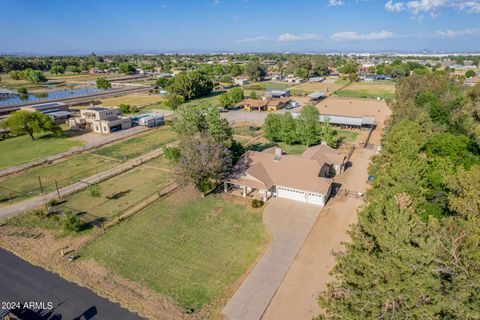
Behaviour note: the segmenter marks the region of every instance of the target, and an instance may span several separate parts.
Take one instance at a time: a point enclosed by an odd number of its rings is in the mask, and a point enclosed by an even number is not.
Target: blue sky
[[[352,51],[419,51],[423,49],[441,51],[480,51],[480,0],[259,0],[45,0],[1,0],[2,16],[0,20],[0,53],[23,52],[48,54],[97,53],[134,51],[143,52],[179,52],[260,51],[297,52]]]

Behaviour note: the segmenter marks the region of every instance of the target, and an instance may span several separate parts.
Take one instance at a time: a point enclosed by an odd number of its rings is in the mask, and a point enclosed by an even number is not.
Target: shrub
[[[91,197],[97,198],[101,197],[101,189],[99,185],[94,184],[89,187],[89,192]]]
[[[198,184],[197,188],[200,192],[205,193],[209,191],[213,188],[214,185],[213,184],[210,180],[206,179],[207,180],[204,180]]]
[[[251,207],[254,208],[260,208],[264,205],[264,201],[257,199],[253,199],[251,202]]]
[[[58,204],[58,200],[56,199],[52,199],[50,200],[46,203],[47,207],[53,207],[57,205]]]
[[[64,231],[69,232],[78,232],[84,230],[86,226],[86,224],[81,221],[75,214],[70,213],[64,218],[63,223]]]

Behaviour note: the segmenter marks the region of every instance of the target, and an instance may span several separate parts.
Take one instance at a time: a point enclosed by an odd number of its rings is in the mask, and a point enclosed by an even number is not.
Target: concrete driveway
[[[309,232],[321,211],[322,207],[286,199],[274,198],[270,202],[265,210],[263,219],[268,229],[272,233],[273,239],[271,246],[244,281],[223,310],[223,314],[232,320],[257,320],[261,318],[271,300],[290,267]]]

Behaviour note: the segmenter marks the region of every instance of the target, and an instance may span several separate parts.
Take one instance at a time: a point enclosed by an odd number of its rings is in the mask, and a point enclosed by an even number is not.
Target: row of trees
[[[24,69],[26,70],[18,71],[14,70],[9,73],[10,77],[15,80],[26,80],[32,83],[38,83],[45,82],[48,80],[45,76],[41,71],[37,70],[29,69]]]
[[[329,123],[319,123],[319,111],[315,106],[309,105],[305,105],[302,109],[298,117],[295,120],[289,112],[282,114],[268,114],[265,120],[264,127],[265,138],[275,142],[284,142],[289,145],[293,144],[300,143],[308,147],[322,141],[326,142],[329,146],[335,147],[338,142],[336,135],[336,131],[331,127]]]
[[[358,216],[358,222],[350,231],[352,241],[346,245],[346,252],[336,255],[337,263],[332,272],[335,279],[320,297],[320,304],[327,312],[325,317],[335,319],[478,319],[480,315],[480,257],[477,250],[480,245],[480,116],[480,84],[471,89],[465,88],[448,76],[415,74],[399,81],[395,100],[392,105],[393,118],[382,141],[383,149],[381,155],[375,156],[369,171],[375,178],[367,194],[367,203]]]

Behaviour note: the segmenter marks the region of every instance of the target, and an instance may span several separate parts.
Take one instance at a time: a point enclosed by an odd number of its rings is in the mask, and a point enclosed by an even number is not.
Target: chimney
[[[275,150],[274,161],[279,161],[281,160],[282,152],[281,148],[280,147],[276,147]]]

